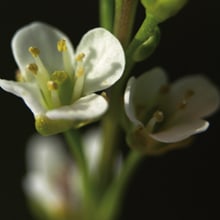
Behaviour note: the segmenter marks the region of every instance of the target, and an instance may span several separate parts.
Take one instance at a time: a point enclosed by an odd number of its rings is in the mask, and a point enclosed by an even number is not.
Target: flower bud
[[[134,52],[134,53],[133,57],[134,61],[139,62],[144,60],[148,58],[155,50],[159,42],[160,38],[160,31],[158,27],[156,27],[154,33],[141,44]]]
[[[158,23],[160,23],[177,14],[183,7],[187,2],[187,0],[141,0],[141,2],[146,9],[147,11],[147,13],[149,13],[155,16],[155,17],[158,21]]]

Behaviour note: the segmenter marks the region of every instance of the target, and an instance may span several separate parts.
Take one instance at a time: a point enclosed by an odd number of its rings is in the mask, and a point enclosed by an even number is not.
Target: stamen
[[[29,49],[28,49],[31,54],[34,58],[38,57],[40,53],[40,50],[38,48],[34,47],[29,47]]]
[[[56,71],[52,73],[51,78],[52,80],[58,82],[58,83],[62,83],[68,78],[68,74],[64,71]]]
[[[23,76],[22,75],[20,70],[17,70],[15,73],[15,77],[16,81],[20,82],[24,82],[25,80]]]
[[[187,104],[187,100],[185,99],[184,99],[178,104],[177,108],[179,109],[183,109],[186,108]]]
[[[83,53],[81,53],[76,56],[76,60],[77,62],[81,62],[85,56],[85,54]]]
[[[57,42],[57,50],[60,52],[62,52],[63,65],[64,69],[69,75],[71,77],[73,73],[73,65],[71,61],[71,57],[69,53],[68,52],[67,44],[65,39],[62,39]]]
[[[29,64],[26,66],[27,70],[28,70],[35,75],[37,74],[38,70],[38,66],[34,63],[30,64]]]
[[[180,109],[185,109],[188,103],[188,100],[196,93],[192,90],[190,89],[186,91],[183,98],[179,104],[178,104],[177,108]]]
[[[66,40],[62,39],[58,41],[57,44],[57,49],[59,52],[63,52],[67,50]]]
[[[83,76],[85,72],[84,68],[83,67],[79,67],[76,72],[76,77],[78,78]]]
[[[109,101],[109,97],[107,96],[106,92],[103,91],[101,94],[102,97],[107,101]]]
[[[83,73],[85,73],[84,69],[81,65],[80,67],[78,67],[76,72],[75,75],[76,79],[75,80],[74,90],[73,88],[72,102],[73,102],[79,98],[80,98],[81,95],[83,90],[84,84],[84,80],[85,76],[84,78],[85,74]]]
[[[162,111],[158,110],[153,114],[153,116],[148,122],[146,126],[145,126],[147,131],[152,133],[154,130],[157,123],[161,123],[164,119],[164,113]]]
[[[47,87],[49,91],[57,90],[58,88],[58,84],[55,82],[51,80],[52,81],[48,81],[47,83]]]
[[[60,101],[58,93],[58,84],[55,82],[51,80],[52,81],[48,81],[47,83],[47,87],[50,92],[51,92],[51,96],[52,104],[53,108],[59,107],[61,105],[60,102]]]
[[[157,121],[155,122],[162,122],[164,119],[164,113],[162,111],[158,110],[153,114],[153,118]]]

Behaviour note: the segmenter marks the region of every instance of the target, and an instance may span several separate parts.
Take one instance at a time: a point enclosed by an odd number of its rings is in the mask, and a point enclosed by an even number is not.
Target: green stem
[[[114,0],[99,0],[99,15],[100,25],[110,31],[114,30],[113,29],[113,19],[114,15],[113,17],[114,11]]]
[[[136,13],[137,6],[138,2],[138,0],[115,0],[115,12],[114,29],[114,33],[115,35],[119,40],[122,44],[125,49],[130,40],[133,28],[134,20]]]
[[[70,130],[69,130],[64,133],[64,137],[65,137],[68,144],[75,160],[77,164],[81,171],[82,172],[86,174],[88,173],[87,166],[84,154],[80,137],[80,134],[78,130],[72,130],[74,129]]]
[[[117,112],[117,106],[120,106],[121,104],[122,95],[128,79],[130,76],[131,71],[135,64],[135,59],[134,61],[133,56],[137,48],[149,38],[155,32],[155,28],[157,28],[157,22],[153,16],[149,14],[145,19],[136,34],[134,38],[128,46],[126,50],[126,67],[122,77],[120,79],[111,89],[111,98],[114,102],[114,107]],[[114,114],[118,116],[118,113]]]
[[[126,51],[126,61],[127,65],[126,70],[124,75],[123,73],[123,78],[120,80],[125,81],[126,81],[129,76],[130,72],[130,71],[133,67],[135,63],[133,57],[133,55],[137,48],[149,38],[154,33],[155,29],[157,26],[157,21],[153,16],[149,14],[145,19],[137,32],[134,38],[129,45]]]
[[[120,135],[120,127],[117,122],[112,116],[111,111],[111,106],[110,109],[110,113],[106,116],[104,117],[102,121],[103,135],[104,139],[103,140],[103,146],[101,159],[100,161],[98,181],[99,188],[99,192],[102,193],[109,185],[111,183],[114,172],[114,169],[115,161],[118,151],[117,147],[119,147]]]
[[[100,211],[99,211],[97,220],[103,220],[101,219],[110,220],[116,219],[119,213],[120,207],[121,209],[121,204],[123,197],[124,194],[127,188],[129,181],[132,176],[132,174],[140,161],[143,157],[143,154],[140,153],[136,151],[131,151],[128,156],[120,172],[119,176],[117,176],[112,184],[106,193],[101,203]]]
[[[81,141],[80,134],[79,130],[72,130],[65,131],[64,135],[72,153],[76,164],[79,169],[81,177],[82,177],[83,190],[84,207],[83,205],[82,216],[83,214],[85,220],[89,219],[90,213],[93,213],[94,202],[93,199],[94,199],[93,194],[93,184],[90,178],[86,159],[83,151],[83,147]]]

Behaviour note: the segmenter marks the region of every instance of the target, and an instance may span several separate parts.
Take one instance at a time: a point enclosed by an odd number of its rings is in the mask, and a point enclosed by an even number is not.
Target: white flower
[[[93,128],[90,128],[84,132],[83,136],[82,137],[83,145],[83,149],[85,154],[86,160],[88,164],[89,169],[92,175],[96,175],[98,171],[100,168],[99,166],[103,151],[102,142],[103,142],[102,137],[103,137],[102,134],[103,133],[101,127],[97,127]],[[117,155],[114,162],[114,166],[113,168],[115,172],[115,174],[119,173],[122,163],[122,156],[120,152],[117,152]]]
[[[19,68],[19,72],[17,78],[19,82],[4,80],[0,80],[0,87],[9,92],[21,97],[34,114],[36,123],[36,127],[39,132],[44,135],[54,134],[68,129],[72,127],[77,127],[88,123],[95,120],[105,113],[108,104],[104,97],[95,93],[103,90],[114,84],[121,76],[123,72],[125,64],[125,59],[123,49],[119,41],[109,32],[102,28],[95,28],[89,31],[84,35],[75,51],[70,41],[66,35],[59,30],[49,25],[39,22],[34,22],[17,31],[12,40],[12,51]]]
[[[24,190],[29,199],[46,213],[52,216],[64,216],[68,214],[72,210],[74,211],[79,205],[81,197],[80,184],[80,176],[77,168],[70,159],[67,154],[64,150],[63,144],[59,138],[54,136],[46,137],[38,135],[34,135],[29,141],[27,147],[27,173],[23,181]]]
[[[126,114],[130,120],[135,126],[136,128],[140,128],[141,132],[157,141],[165,143],[175,143],[184,140],[193,135],[204,131],[208,128],[209,124],[204,118],[209,116],[215,112],[218,108],[220,99],[219,92],[216,86],[203,75],[189,75],[175,82],[171,85],[168,84],[167,76],[163,70],[159,68],[155,68],[139,76],[136,80],[133,76],[128,82],[124,97]]]

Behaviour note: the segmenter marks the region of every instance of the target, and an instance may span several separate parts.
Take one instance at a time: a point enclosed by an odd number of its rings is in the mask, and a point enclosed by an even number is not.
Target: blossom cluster
[[[156,48],[160,37],[159,24],[173,16],[186,4],[187,0],[139,0],[146,10],[146,17],[140,28],[134,36],[130,36],[136,7],[138,1],[116,1],[115,14],[115,28],[108,20],[106,24],[105,16],[111,13],[104,14],[103,27],[93,28],[83,35],[77,47],[74,47],[68,36],[56,27],[41,21],[34,21],[19,29],[12,38],[11,46],[13,55],[18,67],[16,73],[15,80],[0,79],[0,88],[21,98],[32,113],[35,120],[35,127],[38,134],[31,137],[27,145],[27,173],[23,181],[23,188],[29,199],[32,206],[40,219],[54,220],[79,219],[112,220],[116,214],[126,182],[137,162],[145,155],[156,155],[189,145],[195,135],[207,130],[209,126],[207,119],[219,109],[220,103],[220,97],[219,88],[204,74],[189,74],[171,83],[168,75],[162,67],[157,66],[139,75],[132,69],[136,63],[147,59]],[[70,151],[64,151],[66,146],[57,135],[63,134]],[[130,149],[125,156],[122,152],[121,143]],[[85,126],[100,121],[95,130]],[[100,4],[106,4],[112,7],[112,1],[100,1]],[[126,12],[131,12],[131,16],[127,16]],[[89,133],[84,131],[89,128]]]

